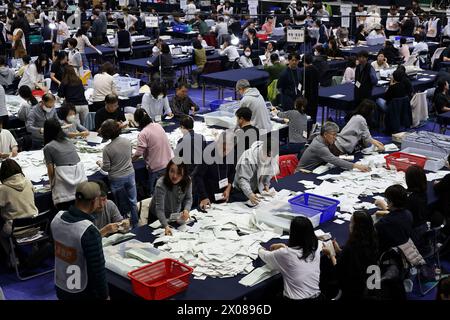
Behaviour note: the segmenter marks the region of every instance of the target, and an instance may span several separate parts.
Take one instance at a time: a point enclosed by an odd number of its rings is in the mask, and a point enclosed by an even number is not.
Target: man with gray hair
[[[301,169],[312,170],[321,165],[324,164],[330,163],[338,167],[349,170],[354,168],[364,172],[370,171],[369,167],[360,164],[354,163],[341,159],[333,154],[330,150],[330,147],[334,145],[339,129],[338,125],[332,122],[326,122],[321,129],[321,134],[315,138],[303,154],[299,162],[297,169],[298,172]]]
[[[272,125],[270,119],[270,114],[264,99],[260,93],[257,88],[251,88],[249,81],[245,79],[240,79],[236,85],[236,89],[242,97],[240,103],[240,107],[245,107],[249,108],[252,112],[252,116],[251,123],[260,130],[265,130],[268,132],[272,130]]]

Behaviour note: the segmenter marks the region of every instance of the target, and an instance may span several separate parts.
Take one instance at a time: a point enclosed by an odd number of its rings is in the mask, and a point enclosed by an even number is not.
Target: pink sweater
[[[173,152],[170,146],[169,141],[165,132],[161,125],[156,123],[151,123],[142,130],[138,136],[138,143],[135,155],[143,156],[149,169],[154,172],[166,168],[167,164],[174,156]]]

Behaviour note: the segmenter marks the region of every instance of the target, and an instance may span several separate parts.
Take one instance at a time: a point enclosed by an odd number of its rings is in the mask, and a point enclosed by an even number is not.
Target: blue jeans
[[[117,202],[122,215],[129,212],[131,213],[131,220],[132,226],[136,226],[138,222],[137,207],[137,194],[135,178],[135,174],[133,173],[127,176],[118,178],[109,178],[111,190]]]
[[[166,169],[162,169],[158,171],[154,171],[154,172],[149,169],[149,182],[148,186],[149,190],[149,195],[152,196],[154,191],[155,185],[158,178],[165,174]]]

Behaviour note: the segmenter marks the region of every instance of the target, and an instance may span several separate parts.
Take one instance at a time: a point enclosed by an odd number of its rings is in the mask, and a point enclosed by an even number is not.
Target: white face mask
[[[52,108],[49,108],[44,106],[43,109],[44,111],[48,113],[52,111]]]
[[[251,52],[245,52],[245,56],[249,57],[251,54]]]
[[[68,116],[66,119],[68,123],[72,123],[72,124],[76,122],[76,116],[74,115],[70,115],[72,116]]]

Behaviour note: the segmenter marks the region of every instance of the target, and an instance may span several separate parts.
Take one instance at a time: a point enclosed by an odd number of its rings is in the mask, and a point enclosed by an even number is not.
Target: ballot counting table
[[[361,51],[365,50],[369,52],[369,56],[373,59],[377,56],[379,51],[383,48],[383,44],[378,44],[380,45],[375,45],[371,46],[363,45],[349,47],[341,48],[342,54],[346,57],[351,56],[355,56]],[[438,42],[427,42],[428,47],[429,49],[428,51],[431,56],[437,48],[438,48],[439,44]],[[414,47],[410,44],[410,51],[412,52]]]
[[[354,84],[352,83],[341,84],[341,85],[326,87],[319,87],[319,97],[318,101],[320,106],[324,107],[324,109],[332,109],[342,111],[346,111],[353,110],[355,106],[354,91]],[[426,70],[422,70],[415,78],[410,81],[414,91],[420,92],[430,88],[436,80],[437,72]],[[383,97],[387,88],[387,84],[383,85],[378,85],[373,88],[371,98],[374,99]]]
[[[177,300],[253,300],[267,298],[273,298],[274,290],[281,290],[282,286],[282,282],[281,275],[279,274],[252,287],[243,286],[238,282],[246,275],[240,275],[229,278],[214,278],[208,277],[204,280],[200,280],[194,279],[191,275],[191,281],[187,289],[171,298]],[[318,175],[299,172],[292,175],[276,181],[272,180],[271,186],[278,191],[284,189],[305,192],[305,186],[297,182],[301,180],[306,180],[319,184],[323,181],[317,179]],[[321,229],[326,233],[330,233],[340,244],[344,244],[347,240],[349,232],[349,222],[347,221],[341,224],[334,223],[334,219],[319,225],[317,229]],[[107,269],[107,280],[110,285],[132,296],[136,297],[133,292],[130,280],[119,275]],[[143,242],[153,242],[156,238],[152,233],[153,229],[149,226],[141,226],[131,231],[136,235],[136,239]],[[428,201],[430,205],[437,200],[432,187],[434,183],[428,182]],[[261,244],[267,248],[273,243],[284,242],[287,240],[273,239],[268,242]],[[344,170],[337,168],[333,168],[326,173],[329,174],[338,174]],[[263,265],[262,259],[257,258],[253,263],[255,267],[259,267]],[[374,199],[371,197],[363,197],[361,201],[368,201],[373,203]],[[355,161],[361,159],[362,153],[355,155]],[[369,211],[371,213],[377,211],[374,209]]]

